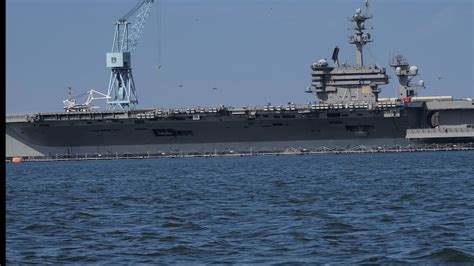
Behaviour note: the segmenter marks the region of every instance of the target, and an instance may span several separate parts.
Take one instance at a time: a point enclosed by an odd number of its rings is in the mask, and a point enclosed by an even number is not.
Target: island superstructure
[[[324,58],[311,65],[311,83],[306,92],[316,95],[317,101],[311,104],[293,104],[234,107],[202,107],[179,109],[138,109],[130,61],[132,43],[127,43],[127,20],[130,12],[117,23],[113,51],[107,54],[107,65],[112,71],[108,93],[99,95],[109,103],[106,111],[93,111],[90,105],[78,105],[73,101],[65,101],[65,113],[37,113],[17,116],[6,115],[6,156],[71,156],[81,154],[148,154],[172,152],[212,152],[302,149],[307,150],[317,147],[339,147],[408,145],[412,143],[474,142],[474,105],[472,99],[455,100],[449,96],[417,97],[417,90],[426,86],[423,81],[413,84],[411,80],[419,74],[417,67],[410,64],[400,55],[394,57],[390,66],[394,68],[399,84],[399,97],[384,99],[379,98],[381,87],[390,81],[386,69],[380,66],[364,64],[364,46],[373,39],[365,27],[366,21],[372,18],[368,11],[368,0],[365,12],[358,8],[351,18],[354,25],[354,34],[348,41],[355,46],[355,65],[339,64],[339,47],[334,48],[331,64]],[[153,0],[142,0],[133,11],[151,7]],[[144,16],[141,27],[135,27],[140,33],[143,27]]]

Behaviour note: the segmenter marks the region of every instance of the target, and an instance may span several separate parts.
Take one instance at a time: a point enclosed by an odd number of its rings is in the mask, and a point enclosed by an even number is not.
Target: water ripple
[[[49,263],[54,264],[276,264],[385,264],[394,265],[417,264],[451,264],[472,265],[474,261],[474,180],[474,152],[440,152],[433,153],[384,154],[211,158],[32,163],[7,165],[6,192],[7,262],[11,264]]]

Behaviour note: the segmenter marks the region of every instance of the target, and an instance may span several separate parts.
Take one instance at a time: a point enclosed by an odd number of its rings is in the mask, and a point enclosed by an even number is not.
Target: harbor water
[[[31,162],[6,165],[6,257],[9,264],[45,263],[60,264],[130,264],[143,263],[176,264],[241,263],[245,264],[306,263],[352,264],[361,263],[401,264],[405,263],[428,264],[474,264],[474,151],[460,152],[441,152],[238,157],[172,158],[125,160]]]

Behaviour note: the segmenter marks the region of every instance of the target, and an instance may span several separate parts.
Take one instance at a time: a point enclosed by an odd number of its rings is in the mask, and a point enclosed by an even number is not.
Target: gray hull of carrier
[[[122,112],[54,113],[7,117],[6,156],[41,156],[91,154],[148,154],[174,152],[207,152],[282,151],[288,149],[312,149],[321,147],[387,146],[406,145],[412,142],[444,142],[455,139],[456,142],[474,141],[474,129],[469,125],[474,125],[474,105],[470,101],[447,102],[433,106],[430,102],[392,103],[379,103],[375,106],[356,106],[344,107],[320,104],[309,106],[291,106],[255,108],[210,108],[206,110],[193,109],[183,110],[149,110]],[[446,108],[454,103],[456,107]],[[435,131],[434,136],[429,130]]]

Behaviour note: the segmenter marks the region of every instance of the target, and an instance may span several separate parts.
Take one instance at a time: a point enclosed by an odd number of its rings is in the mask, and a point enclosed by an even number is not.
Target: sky
[[[340,62],[355,63],[355,48],[347,42],[351,25],[349,18],[357,7],[363,8],[365,0],[156,0],[132,59],[133,72],[140,108],[174,108],[223,105],[236,106],[295,103],[303,104],[315,101],[316,97],[303,91],[311,84],[310,65],[322,58],[330,59],[335,45],[340,47]],[[68,97],[68,86],[72,87],[73,94],[79,94],[92,89],[106,93],[111,71],[105,65],[105,54],[111,50],[115,21],[130,10],[139,0],[6,0],[6,110],[7,114],[35,112],[63,112],[62,101]],[[474,97],[474,17],[474,0],[371,0],[370,5],[373,42],[365,50],[365,63],[383,65],[391,77],[389,84],[382,87],[381,97],[397,97],[398,81],[389,65],[390,55],[402,53],[410,64],[418,67],[421,75],[414,79],[423,79],[427,87],[419,95],[451,95],[457,98]],[[94,105],[105,108],[105,101],[95,101]]]

